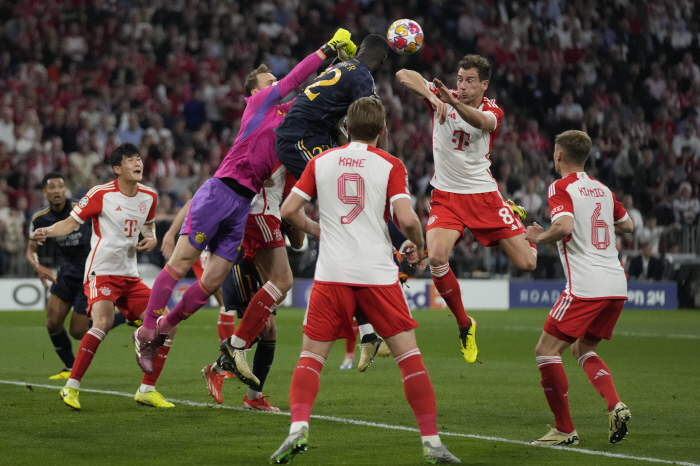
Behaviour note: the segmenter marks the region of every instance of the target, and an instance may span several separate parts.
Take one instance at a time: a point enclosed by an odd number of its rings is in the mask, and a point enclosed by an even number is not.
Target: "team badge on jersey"
[[[89,201],[89,198],[86,196],[80,200],[78,205],[82,208],[86,207]]]
[[[277,228],[274,232],[275,237],[277,241],[282,241],[283,238],[280,230],[278,229]]]
[[[145,202],[141,202],[138,207],[139,207],[140,212],[143,214],[145,214],[147,210],[147,206]]]
[[[100,289],[101,293],[105,296],[107,296],[111,295],[111,289],[107,287],[103,287]]]
[[[436,217],[435,215],[430,217],[427,223],[427,225],[431,225],[437,218],[437,215]]]
[[[195,239],[198,243],[201,243],[208,238],[207,237],[203,232],[197,232]]]

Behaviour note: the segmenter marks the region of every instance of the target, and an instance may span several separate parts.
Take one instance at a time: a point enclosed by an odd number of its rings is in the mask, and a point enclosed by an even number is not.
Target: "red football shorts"
[[[281,224],[279,219],[273,215],[268,215],[260,214],[258,215],[249,215],[246,223],[243,244],[245,252],[244,258],[250,261],[252,261],[259,250],[281,247],[285,247],[285,242],[280,228]]]
[[[464,228],[468,228],[477,240],[482,244],[489,247],[497,245],[499,240],[517,236],[526,232],[517,214],[513,213],[510,207],[504,200],[499,191],[473,194],[459,194],[432,189],[430,208],[430,217],[426,229],[441,228],[458,231],[460,236],[457,242],[461,241],[464,236]]]
[[[203,273],[203,265],[202,263],[201,258],[191,266],[193,272],[195,276],[198,280],[201,280]]]
[[[573,343],[576,339],[583,338],[593,341],[599,341],[603,338],[609,340],[612,334],[626,299],[581,299],[564,292],[550,312],[544,327],[545,332],[563,341]]]
[[[402,332],[416,328],[418,324],[413,320],[401,287],[398,283],[388,286],[361,286],[323,283],[315,282],[313,286],[309,300],[309,305],[304,320],[303,332],[310,338],[317,341],[332,341],[344,338],[355,340],[356,336],[353,331],[353,318],[357,308],[361,309],[369,322],[381,337],[387,338]]]
[[[139,278],[135,277],[109,276],[103,276],[91,277],[84,285],[85,293],[88,299],[88,306],[87,315],[90,315],[91,307],[95,302],[106,300],[113,302],[120,312],[125,315],[127,319],[132,321],[140,319],[147,306],[151,293],[151,289]]]

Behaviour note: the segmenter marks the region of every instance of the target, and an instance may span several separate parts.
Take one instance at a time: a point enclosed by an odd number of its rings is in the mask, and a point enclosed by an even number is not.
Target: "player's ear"
[[[251,96],[255,95],[259,90],[260,89],[254,88],[249,92],[251,92]]]
[[[115,174],[115,175],[119,176],[120,175],[122,171],[121,166],[114,166],[112,167]]]
[[[379,133],[379,136],[383,136],[381,135],[385,134],[386,130],[386,123],[385,122],[383,126],[382,127],[382,128]]]
[[[482,81],[481,82],[482,90],[487,90],[488,88],[489,81],[488,80],[484,80]]]

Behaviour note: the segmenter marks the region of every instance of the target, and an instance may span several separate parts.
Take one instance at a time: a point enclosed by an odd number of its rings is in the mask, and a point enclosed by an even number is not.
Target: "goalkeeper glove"
[[[506,202],[510,207],[513,212],[518,215],[522,223],[526,220],[526,216],[527,214],[526,210],[523,206],[517,205],[511,200],[509,198]]]
[[[342,28],[338,29],[330,41],[322,46],[320,49],[328,58],[333,53],[338,51],[339,46],[347,53],[348,59],[354,57],[357,49],[354,43],[352,42],[350,32]],[[341,47],[340,44],[346,44]]]

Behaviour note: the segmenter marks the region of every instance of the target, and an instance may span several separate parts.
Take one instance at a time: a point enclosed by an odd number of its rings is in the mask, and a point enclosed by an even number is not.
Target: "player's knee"
[[[53,334],[59,331],[63,328],[63,323],[60,319],[50,316],[49,316],[47,320],[46,326],[49,333]]]
[[[429,258],[429,265],[432,267],[439,267],[449,263],[449,255],[442,255],[438,254],[440,255],[433,256]]]
[[[518,257],[514,264],[519,270],[526,271],[534,271],[537,265],[536,257],[529,252]]]
[[[546,356],[548,355],[545,347],[542,343],[538,343],[535,348],[535,354],[537,357]]]
[[[70,336],[74,339],[76,340],[80,340],[84,337],[87,332],[88,328],[75,328],[71,327],[69,331]]]

